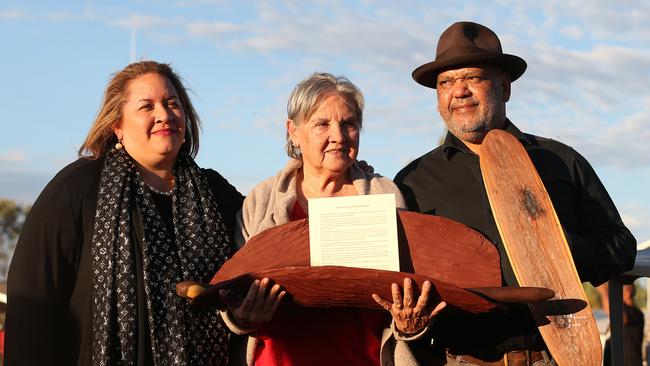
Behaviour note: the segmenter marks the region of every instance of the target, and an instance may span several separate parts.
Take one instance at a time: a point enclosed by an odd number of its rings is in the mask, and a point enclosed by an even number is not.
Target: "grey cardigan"
[[[296,173],[302,166],[302,160],[291,159],[284,168],[276,176],[269,178],[256,186],[244,201],[238,224],[236,241],[241,247],[252,236],[272,227],[290,222],[289,213],[297,198]],[[395,193],[397,209],[406,209],[406,204],[397,186],[389,179],[376,174],[366,173],[355,162],[349,169],[350,178],[359,195]]]

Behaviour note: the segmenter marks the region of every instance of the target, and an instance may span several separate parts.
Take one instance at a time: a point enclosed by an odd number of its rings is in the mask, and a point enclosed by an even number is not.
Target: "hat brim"
[[[491,64],[499,67],[509,74],[511,81],[515,81],[525,72],[527,65],[523,59],[517,56],[508,54],[495,54],[491,55],[481,54],[479,55],[468,55],[460,57],[446,59],[433,61],[422,65],[415,69],[412,74],[413,79],[418,83],[427,87],[436,89],[438,75],[445,70],[462,66],[466,66],[480,64]]]

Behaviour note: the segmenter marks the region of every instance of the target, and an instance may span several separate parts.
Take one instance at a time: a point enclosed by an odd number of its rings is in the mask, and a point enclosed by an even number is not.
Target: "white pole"
[[[131,29],[131,41],[130,58],[130,62],[132,63],[136,61],[136,28],[134,25]]]

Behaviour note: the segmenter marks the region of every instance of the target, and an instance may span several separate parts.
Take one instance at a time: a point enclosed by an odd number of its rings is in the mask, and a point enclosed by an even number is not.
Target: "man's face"
[[[469,67],[449,70],[439,74],[437,81],[438,110],[447,127],[452,134],[463,141],[477,144],[481,143],[487,132],[494,128],[501,128],[505,122],[505,104],[508,100],[510,95],[510,81],[508,75],[495,67],[485,66],[487,67]]]

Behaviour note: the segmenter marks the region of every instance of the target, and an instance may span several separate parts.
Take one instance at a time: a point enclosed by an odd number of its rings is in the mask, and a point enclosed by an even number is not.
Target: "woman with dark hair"
[[[200,122],[180,78],[168,65],[150,61],[132,63],[112,77],[106,89],[100,112],[79,152],[81,157],[58,173],[37,199],[24,225],[9,271],[6,352],[7,365],[115,365],[225,365],[228,361],[228,334],[215,310],[190,307],[186,301],[176,296],[174,286],[179,280],[192,279],[207,282],[220,266],[231,255],[236,213],[242,205],[243,196],[215,171],[199,168],[193,159],[198,150]]]

